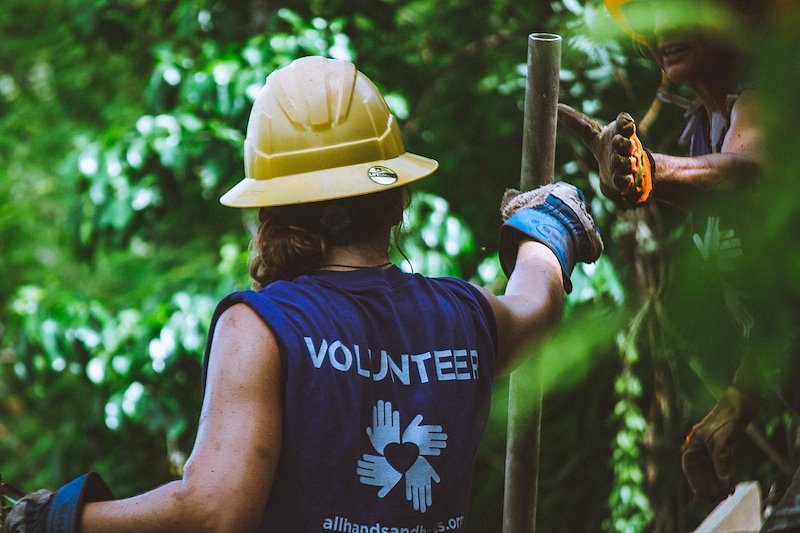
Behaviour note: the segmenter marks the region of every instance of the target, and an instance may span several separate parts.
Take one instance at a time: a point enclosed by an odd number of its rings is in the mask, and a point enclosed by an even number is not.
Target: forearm
[[[730,152],[691,157],[679,157],[654,153],[656,184],[653,194],[657,200],[679,207],[692,209],[704,200],[711,199],[715,194],[745,190],[755,180],[760,167],[759,163],[751,156]]]
[[[201,505],[197,505],[189,495],[187,488],[183,481],[174,481],[146,493],[125,499],[87,504],[84,508],[81,518],[81,529],[83,533],[146,532],[188,532],[213,530],[213,524],[203,514]]]
[[[504,353],[513,353],[528,339],[536,337],[556,326],[562,318],[564,302],[564,287],[562,279],[562,270],[556,257],[548,247],[535,241],[525,241],[520,246],[516,266],[508,282],[505,293],[500,299],[508,308],[513,309],[517,319],[510,322],[510,335],[505,336],[506,345],[500,347]]]
[[[547,331],[560,320],[563,311],[564,293],[571,290],[570,276],[576,263],[581,262],[587,263],[596,261],[604,249],[602,240],[588,211],[581,191],[566,182],[556,182],[522,193],[512,190],[507,190],[501,205],[501,215],[504,221],[500,234],[499,259],[504,272],[510,277],[504,296],[490,298],[495,314],[498,331],[498,370],[507,369],[518,348],[529,339]]]
[[[126,499],[87,505],[82,515],[83,532],[88,533],[121,532],[147,532],[250,531],[257,528],[269,495],[280,452],[281,422],[280,356],[275,338],[262,320],[246,305],[238,304],[226,310],[216,323],[209,364],[208,379],[197,437],[191,456],[184,466],[183,479],[169,483],[147,493]]]
[[[528,301],[532,314],[540,318],[542,323],[551,324],[560,319],[564,301],[564,286],[560,264],[554,253],[545,245],[528,239],[520,244],[516,266],[508,281],[503,298],[518,298]]]

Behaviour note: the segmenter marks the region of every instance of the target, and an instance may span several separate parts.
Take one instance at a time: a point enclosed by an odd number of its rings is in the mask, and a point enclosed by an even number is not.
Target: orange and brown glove
[[[755,409],[751,399],[740,389],[734,386],[730,386],[708,414],[698,423],[694,425],[685,440],[681,458],[683,474],[696,498],[716,502],[720,501],[732,493],[735,487],[738,455],[745,436],[745,431],[753,416]]]
[[[614,201],[623,200],[633,206],[643,205],[649,198],[655,186],[655,166],[653,158],[649,151],[644,148],[636,133],[636,123],[628,113],[620,113],[615,120],[605,126],[596,120],[560,102],[558,106],[558,117],[560,122],[584,143],[594,156],[598,163],[598,168],[601,180],[601,190],[605,196]]]

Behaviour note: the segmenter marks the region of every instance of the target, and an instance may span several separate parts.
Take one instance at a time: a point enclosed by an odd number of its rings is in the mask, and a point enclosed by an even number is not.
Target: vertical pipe
[[[522,158],[520,186],[521,190],[528,190],[553,181],[554,171],[558,96],[561,46],[561,37],[555,34],[543,33],[532,33],[528,38],[527,80],[524,110]]]
[[[533,33],[528,36],[527,80],[525,97],[520,189],[524,191],[552,182],[554,174],[555,150],[561,45],[561,37],[555,34]],[[530,397],[531,387],[524,384],[525,377],[516,371],[510,376],[503,523],[503,533],[522,533],[535,532],[538,493],[539,447],[540,437],[542,390],[540,382],[536,384],[534,397]]]

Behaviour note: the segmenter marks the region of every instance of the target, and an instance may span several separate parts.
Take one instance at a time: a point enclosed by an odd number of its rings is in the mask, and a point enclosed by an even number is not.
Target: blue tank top
[[[257,312],[273,331],[280,349],[283,393],[283,430],[281,455],[260,531],[410,532],[461,531],[470,496],[473,462],[488,416],[496,353],[496,325],[491,307],[480,291],[465,281],[453,278],[432,278],[404,273],[395,266],[346,272],[324,271],[289,282],[278,281],[261,290],[232,293],[221,302],[214,315],[211,332],[220,314],[233,304],[243,302]]]

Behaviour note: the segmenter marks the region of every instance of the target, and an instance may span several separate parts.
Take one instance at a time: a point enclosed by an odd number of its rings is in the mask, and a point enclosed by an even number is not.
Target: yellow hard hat
[[[619,27],[632,38],[645,46],[649,46],[647,36],[653,32],[655,10],[664,10],[668,15],[668,20],[677,27],[687,27],[704,28],[712,30],[741,31],[737,24],[743,24],[752,32],[752,24],[764,19],[770,12],[777,0],[711,0],[707,1],[687,0],[604,0],[606,8]]]
[[[628,35],[636,41],[644,45],[648,45],[646,38],[640,33],[634,30],[629,19],[626,16],[623,8],[627,4],[635,2],[638,0],[604,0],[606,8],[611,16],[620,28]]]
[[[319,57],[304,57],[269,75],[255,101],[249,118],[244,146],[245,178],[221,197],[221,204],[233,207],[256,207],[306,203],[367,194],[407,184],[431,174],[439,166],[435,160],[406,152],[397,121],[376,86],[350,62]]]

